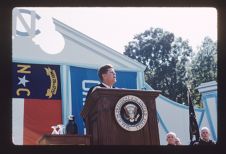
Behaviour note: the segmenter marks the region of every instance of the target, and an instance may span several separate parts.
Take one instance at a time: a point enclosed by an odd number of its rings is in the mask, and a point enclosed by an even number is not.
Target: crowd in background
[[[214,145],[216,144],[215,141],[211,140],[210,138],[211,134],[209,129],[206,127],[202,127],[200,131],[200,138],[198,140],[194,141],[192,141],[190,145],[194,146],[201,145]],[[168,132],[166,136],[167,146],[172,146],[183,145],[180,140],[179,137],[176,136],[176,133],[172,132]]]

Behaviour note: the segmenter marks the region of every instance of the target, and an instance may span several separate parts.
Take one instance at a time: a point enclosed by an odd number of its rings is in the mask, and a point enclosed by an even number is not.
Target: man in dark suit
[[[211,133],[210,135],[210,131],[207,127],[203,127],[201,130],[201,134],[200,132],[201,137],[198,142],[196,142],[192,145],[215,145],[216,144],[215,141],[211,140],[210,137]]]
[[[95,89],[99,87],[106,88],[116,88],[113,86],[116,81],[116,74],[114,69],[112,65],[108,64],[106,65],[105,65],[101,67],[100,68],[98,71],[98,76],[100,80],[101,83],[97,85],[90,88],[87,94],[86,99],[87,100],[90,95]]]

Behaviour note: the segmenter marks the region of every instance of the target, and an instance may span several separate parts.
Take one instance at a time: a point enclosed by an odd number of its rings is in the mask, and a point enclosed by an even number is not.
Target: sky
[[[205,36],[208,36],[215,41],[217,41],[217,10],[211,7],[207,8],[203,7],[183,7],[179,8],[155,7],[42,7],[27,7],[23,9],[34,10],[41,18],[37,22],[37,26],[43,33],[33,39],[35,43],[40,45],[43,49],[53,53],[58,53],[57,50],[59,51],[63,49],[64,43],[62,37],[59,33],[53,32],[54,26],[51,19],[54,18],[92,38],[121,53],[125,50],[124,46],[128,44],[129,41],[132,41],[134,36],[143,32],[151,27],[156,28],[161,28],[165,31],[168,31],[174,33],[176,37],[182,37],[183,40],[188,40],[190,45],[191,45],[195,51],[198,45],[199,47]],[[57,43],[51,44],[48,40],[54,39]]]

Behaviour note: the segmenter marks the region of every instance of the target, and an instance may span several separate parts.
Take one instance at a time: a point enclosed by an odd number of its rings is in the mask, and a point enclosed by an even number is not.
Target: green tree
[[[186,66],[189,62],[189,58],[192,52],[191,46],[189,46],[188,41],[183,41],[182,38],[175,38],[174,34],[167,31],[163,31],[163,29],[159,28],[150,28],[150,30],[147,30],[143,33],[139,34],[134,37],[133,41],[129,42],[127,46],[125,46],[125,50],[124,54],[132,58],[137,60],[147,66],[145,73],[145,81],[155,89],[161,90],[163,95],[171,99],[180,103],[187,102],[187,90],[185,82],[189,79],[186,77],[186,73],[187,69]]]
[[[200,105],[200,95],[198,91],[194,89],[196,88],[195,87],[199,86],[201,83],[217,80],[217,44],[211,38],[207,37],[205,37],[204,40],[198,50],[197,55],[196,53],[192,59],[191,69],[190,67],[189,72],[189,78],[191,85],[191,92],[193,97],[191,98],[193,99],[195,104]]]

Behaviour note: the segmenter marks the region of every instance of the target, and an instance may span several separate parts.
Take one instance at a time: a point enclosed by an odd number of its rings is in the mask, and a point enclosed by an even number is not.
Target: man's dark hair
[[[113,66],[109,64],[108,64],[106,65],[105,65],[99,68],[98,73],[98,74],[100,81],[104,81],[103,80],[102,74],[106,74],[108,70],[108,69],[113,68]]]

